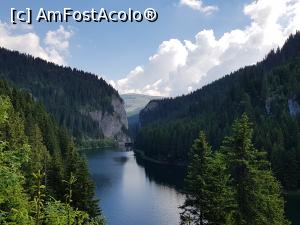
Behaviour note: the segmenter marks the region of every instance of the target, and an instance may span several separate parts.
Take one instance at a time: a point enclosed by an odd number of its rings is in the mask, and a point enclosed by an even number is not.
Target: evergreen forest
[[[282,48],[270,52],[263,61],[252,66],[248,66],[224,77],[190,94],[174,98],[167,98],[160,100],[153,100],[142,110],[139,117],[141,126],[138,132],[135,142],[136,148],[144,151],[146,156],[172,163],[188,163],[188,152],[201,129],[205,132],[208,141],[212,146],[213,151],[217,150],[221,145],[224,137],[231,134],[231,126],[235,119],[246,113],[253,123],[253,140],[255,148],[267,151],[267,158],[271,163],[274,173],[286,190],[295,190],[300,188],[300,59],[300,32],[291,35]]]

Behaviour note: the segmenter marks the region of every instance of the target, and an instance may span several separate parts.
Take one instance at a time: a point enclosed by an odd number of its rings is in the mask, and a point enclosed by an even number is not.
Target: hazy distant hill
[[[160,99],[163,97],[156,96],[152,96],[137,94],[123,94],[125,95],[121,95],[125,103],[125,109],[127,114],[128,120],[129,134],[130,132],[131,137],[135,138],[136,135],[139,127],[139,113],[151,100]]]
[[[151,100],[157,99],[161,99],[163,97],[156,96],[152,96],[137,94],[123,94],[125,95],[121,95],[125,103],[125,108],[128,117],[138,114]]]

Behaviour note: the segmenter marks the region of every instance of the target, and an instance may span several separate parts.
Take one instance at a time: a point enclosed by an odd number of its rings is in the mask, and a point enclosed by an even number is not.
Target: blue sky
[[[242,13],[242,8],[247,1],[236,0],[226,1],[221,0],[207,1],[210,4],[218,5],[220,9],[217,13],[208,16],[204,14],[184,6],[178,6],[178,1],[174,0],[157,0],[153,1],[127,0],[114,0],[100,1],[90,0],[80,1],[76,0],[70,1],[63,0],[59,1],[41,0],[37,1],[29,0],[24,1],[20,0],[13,0],[1,3],[0,18],[2,22],[10,23],[10,9],[14,8],[22,10],[28,7],[36,11],[41,7],[51,10],[60,10],[65,7],[81,10],[97,9],[102,7],[114,10],[125,10],[129,8],[139,10],[143,10],[149,7],[155,8],[159,14],[159,18],[157,22],[153,23],[144,22],[140,23],[119,23],[115,24],[111,23],[103,23],[99,24],[91,23],[34,23],[34,29],[42,38],[48,30],[58,29],[58,25],[71,26],[75,33],[70,42],[69,56],[66,61],[72,66],[77,67],[100,74],[104,74],[111,79],[118,79],[126,74],[137,65],[146,63],[149,56],[155,52],[161,42],[173,38],[177,38],[182,40],[193,38],[198,31],[203,29],[214,28],[218,36],[226,30],[239,27],[244,26],[247,19]]]
[[[265,15],[266,8],[272,10],[279,9],[271,5],[272,0],[259,0],[260,4],[250,0],[202,0],[203,7],[210,6],[218,7],[218,10],[208,13],[196,9],[180,2],[185,0],[156,0],[151,1],[131,0],[109,0],[103,1],[87,0],[83,1],[75,0],[63,0],[59,1],[41,0],[37,1],[29,0],[13,0],[1,2],[0,15],[2,29],[6,29],[7,39],[22,34],[34,33],[39,39],[39,47],[47,49],[45,40],[48,31],[55,31],[60,29],[62,24],[64,30],[49,37],[61,34],[65,31],[71,34],[66,37],[67,45],[63,52],[58,51],[65,64],[103,76],[110,81],[122,92],[130,92],[166,95],[176,95],[185,93],[201,86],[199,79],[204,77],[208,82],[217,76],[213,74],[210,79],[202,75],[203,71],[197,69],[197,65],[193,71],[200,76],[192,78],[194,79],[183,87],[178,88],[170,83],[181,81],[176,79],[179,69],[183,80],[185,73],[181,67],[194,60],[201,60],[203,56],[196,58],[189,57],[195,55],[193,46],[191,50],[183,40],[188,40],[198,48],[202,46],[195,36],[200,32],[206,30],[213,30],[213,36],[205,32],[205,38],[211,37],[219,42],[226,32],[230,33],[235,30],[239,30],[247,34],[247,28],[254,22],[259,23],[259,19],[255,18],[256,12],[259,17],[272,16],[271,13]],[[22,10],[28,7],[36,11],[41,7],[50,10],[61,10],[65,7],[69,7],[75,10],[89,10],[93,8],[98,9],[103,7],[109,10],[125,10],[129,8],[142,11],[149,7],[156,9],[160,18],[154,23],[145,22],[139,23],[50,23],[34,23],[31,29],[24,29],[19,26],[14,30],[10,24],[10,11],[12,7]],[[153,61],[149,61],[149,57],[157,55],[164,48],[163,43],[172,39],[180,42],[171,42],[180,48],[182,44],[188,51],[178,55],[188,58],[184,62],[180,62],[175,75],[173,69],[165,70],[156,70],[160,66],[155,66]],[[133,85],[127,80],[135,77],[138,70],[139,77],[146,76],[152,76],[151,72],[164,73],[168,74],[161,74],[162,79],[156,78],[150,79],[148,84]],[[298,10],[299,0],[277,0],[283,4],[276,4],[281,8],[290,1],[295,10]],[[0,41],[2,46],[23,51],[19,47],[15,47],[13,43],[6,41]],[[286,34],[278,40],[272,42],[271,46],[282,45],[282,39],[288,35]],[[245,60],[246,64],[260,59],[250,56],[251,60]],[[199,0],[186,0],[187,2],[199,4]],[[218,65],[223,56],[218,55],[219,59],[214,65]],[[245,14],[245,8],[249,4],[249,12]],[[259,55],[266,53],[270,46]],[[229,69],[234,69],[242,63]],[[196,65],[191,65],[187,70]],[[205,75],[210,73],[206,70]],[[217,69],[213,66],[212,70]],[[260,28],[264,28],[262,24]]]

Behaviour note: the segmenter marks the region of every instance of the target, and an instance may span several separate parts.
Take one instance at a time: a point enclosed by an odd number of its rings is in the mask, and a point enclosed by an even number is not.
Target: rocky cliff
[[[124,103],[123,101],[116,97],[113,97],[112,100],[111,104],[113,108],[113,112],[111,113],[107,112],[103,112],[99,110],[98,111],[94,111],[88,112],[88,114],[92,119],[98,123],[99,127],[102,131],[105,138],[113,138],[119,142],[121,144],[131,141],[127,133],[128,127],[127,115],[126,115]]]
[[[116,90],[103,79],[96,75],[73,68],[59,66],[31,56],[10,51],[6,49],[0,48],[0,69],[1,79],[7,80],[14,86],[31,93],[35,100],[43,104],[48,112],[51,113],[60,125],[68,129],[75,138],[78,143],[91,140],[100,140],[104,138],[113,138],[122,143],[128,140],[127,134],[128,124],[123,101]]]

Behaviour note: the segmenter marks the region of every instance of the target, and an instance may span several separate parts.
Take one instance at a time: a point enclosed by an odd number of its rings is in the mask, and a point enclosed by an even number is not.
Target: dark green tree
[[[22,129],[21,120],[14,112],[9,98],[1,96],[0,99],[0,215],[0,224],[33,224],[30,215],[30,206],[29,199],[23,187],[26,179],[21,171],[22,166],[28,161],[29,157],[30,147],[26,142],[26,138]],[[10,120],[13,113],[15,121]],[[21,136],[16,137],[17,133]],[[16,139],[12,139],[13,136]],[[19,129],[21,130],[14,130]]]
[[[31,175],[40,171],[45,174],[40,183],[45,186],[45,193],[48,199],[49,197],[54,198],[55,206],[60,207],[56,203],[64,201],[65,197],[65,184],[61,181],[69,179],[70,173],[74,173],[78,181],[73,188],[74,197],[71,206],[75,211],[85,212],[89,220],[101,220],[98,203],[95,199],[94,186],[88,171],[86,162],[78,152],[69,134],[58,126],[53,119],[44,109],[40,104],[36,103],[28,93],[12,88],[5,82],[0,80],[0,96],[7,96],[1,97],[0,118],[1,169],[0,174],[0,205],[1,215],[6,215],[0,223],[9,222],[20,224],[24,223],[29,224],[34,221],[35,214],[30,213],[30,199],[33,200],[36,195],[36,191],[33,187],[36,183],[36,179]],[[47,202],[45,207],[52,204]]]
[[[234,224],[243,225],[267,225],[272,224],[281,225],[285,225],[289,224],[284,215],[284,202],[280,185],[273,175],[270,165],[266,159],[266,153],[258,150],[254,147],[252,141],[253,131],[250,124],[249,119],[246,115],[243,115],[241,119],[235,121],[232,130],[232,135],[225,138],[220,151],[225,155],[228,166],[228,170],[232,178],[232,185],[235,191],[235,199],[237,206],[234,215]]]
[[[205,133],[201,132],[199,138],[195,140],[190,153],[190,162],[188,169],[186,180],[187,199],[181,208],[183,211],[181,214],[181,224],[189,224],[202,225],[207,224],[220,225],[231,224],[233,215],[232,214],[234,206],[233,191],[230,186],[230,176],[226,172],[226,165],[224,161],[224,157],[219,153],[216,154],[212,153],[211,148],[206,141]]]
[[[247,113],[253,123],[254,133],[253,143],[258,148],[266,151],[274,169],[274,173],[286,190],[296,190],[300,188],[300,84],[300,31],[295,34],[291,35],[282,48],[272,52],[262,61],[254,65],[244,67],[189,94],[174,98],[166,98],[158,100],[152,100],[146,108],[140,112],[139,119],[140,128],[135,141],[136,148],[142,150],[146,156],[163,161],[188,164],[188,153],[200,130],[204,130],[213,150],[219,149],[223,139],[226,135],[230,135],[230,128],[236,118],[240,118],[243,113]]]

